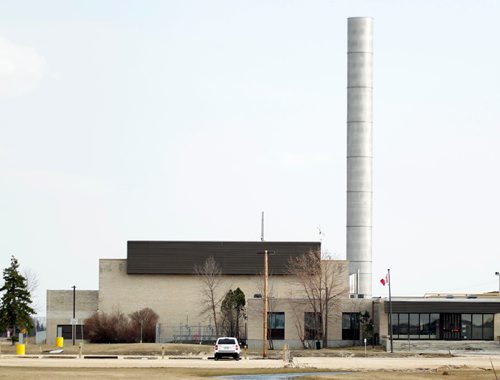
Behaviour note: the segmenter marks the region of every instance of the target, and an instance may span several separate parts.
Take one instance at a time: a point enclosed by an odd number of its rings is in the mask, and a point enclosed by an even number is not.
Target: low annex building
[[[379,305],[379,314],[382,318],[379,328],[381,336],[388,337],[392,326],[393,343],[394,349],[406,351],[432,347],[439,349],[492,349],[500,350],[500,296],[498,291],[484,294],[427,294],[422,297],[393,297],[391,306],[387,300],[382,300]],[[390,342],[386,338],[387,349],[390,349]]]

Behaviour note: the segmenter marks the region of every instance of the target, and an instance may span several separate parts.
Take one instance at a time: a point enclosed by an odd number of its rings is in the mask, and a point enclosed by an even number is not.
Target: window
[[[429,314],[420,314],[419,335],[420,339],[429,339],[430,329],[430,318]]]
[[[481,314],[473,314],[472,317],[472,339],[476,340],[480,340],[483,338],[482,335],[482,328],[483,323],[482,319],[483,315]]]
[[[473,314],[469,316],[469,322],[472,316],[471,329],[471,337],[467,339],[482,340],[494,340],[493,327],[493,314]],[[462,314],[462,321],[464,317]],[[461,325],[464,325],[463,321]]]
[[[467,340],[471,339],[472,327],[472,318],[471,314],[462,314],[461,317],[461,339],[466,340]]]
[[[72,340],[72,325],[57,325],[57,333],[61,332],[60,336],[64,338],[64,340]],[[85,332],[82,325],[80,324],[74,326],[76,326],[75,340],[77,340],[86,339],[86,335],[81,335]]]
[[[398,339],[399,337],[399,325],[398,320],[399,314],[395,314],[393,313],[391,317],[392,321],[392,333],[393,339]]]
[[[360,330],[359,313],[342,313],[342,340],[360,340]]]
[[[412,339],[419,339],[419,314],[413,313],[409,315],[409,334],[410,334],[409,338]]]
[[[430,330],[430,339],[439,339],[440,321],[440,315],[436,313],[432,314],[430,314],[430,324],[429,322]]]
[[[493,326],[494,324],[494,318],[493,314],[484,314],[483,317],[483,339],[486,340],[493,340],[494,338]]]
[[[317,312],[304,312],[304,339],[309,340],[316,340],[322,338],[322,320],[321,313]]]
[[[409,318],[408,314],[404,313],[400,313],[402,314],[399,314],[399,338],[402,339],[408,339],[409,327]]]
[[[223,345],[224,344],[230,344],[234,345],[238,343],[237,342],[236,339],[232,338],[220,338],[217,340],[217,344]]]
[[[272,340],[285,340],[285,312],[268,312],[268,338]]]

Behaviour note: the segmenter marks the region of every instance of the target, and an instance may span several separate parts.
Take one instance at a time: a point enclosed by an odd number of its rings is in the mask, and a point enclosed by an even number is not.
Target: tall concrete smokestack
[[[373,22],[372,18],[362,17],[348,18],[348,70],[347,93],[348,97],[347,106],[347,210],[346,233],[346,255],[349,262],[349,274],[356,279],[354,288],[350,291],[365,297],[372,296],[372,108],[373,78],[372,71],[373,53],[372,38]]]

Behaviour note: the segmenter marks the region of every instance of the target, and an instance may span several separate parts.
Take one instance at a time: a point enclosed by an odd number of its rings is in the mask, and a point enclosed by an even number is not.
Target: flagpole
[[[393,353],[393,335],[392,316],[392,307],[391,288],[390,269],[387,270],[388,274],[387,272],[388,279],[387,277],[389,288],[388,287],[389,293],[389,314],[390,342],[390,352]]]

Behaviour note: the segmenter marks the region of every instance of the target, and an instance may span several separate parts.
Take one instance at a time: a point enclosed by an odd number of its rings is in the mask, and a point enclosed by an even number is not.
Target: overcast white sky
[[[323,247],[338,258],[345,258],[346,118],[346,17],[374,16],[375,30],[373,295],[387,295],[378,281],[390,267],[394,295],[417,295],[429,292],[479,292],[499,289],[495,271],[500,271],[500,177],[500,44],[500,1],[258,1],[2,1],[0,9],[0,269],[8,267],[11,254],[40,277],[37,295],[39,312],[44,315],[46,289],[98,289],[98,258],[126,258],[126,240],[260,240],[260,211],[266,211],[266,240],[318,240],[318,225],[324,233]]]

